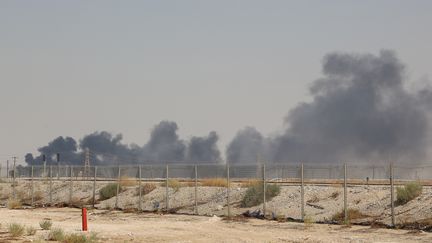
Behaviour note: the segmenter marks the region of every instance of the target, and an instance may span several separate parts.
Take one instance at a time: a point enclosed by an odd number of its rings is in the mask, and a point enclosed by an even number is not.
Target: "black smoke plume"
[[[335,162],[372,161],[383,161],[418,162],[427,159],[428,146],[430,145],[429,132],[431,125],[430,113],[432,105],[432,91],[427,88],[416,91],[412,91],[406,88],[405,75],[405,68],[392,51],[382,50],[379,55],[335,53],[326,55],[323,62],[323,77],[315,81],[310,88],[310,93],[313,99],[311,102],[301,103],[291,110],[284,121],[286,128],[284,132],[277,136],[266,138],[259,149],[254,148],[269,160],[274,161]],[[253,139],[247,139],[241,131],[233,140],[227,150],[227,160],[233,162],[254,161],[249,152]],[[260,137],[259,132],[252,137]]]
[[[384,50],[377,55],[369,54],[333,53],[324,56],[322,71],[323,77],[313,82],[309,89],[312,101],[300,103],[290,111],[285,119],[283,132],[273,136],[264,136],[254,128],[250,127],[240,130],[228,145],[226,151],[226,160],[231,163],[256,163],[257,161],[334,163],[347,162],[392,161],[405,162],[423,162],[430,157],[428,149],[432,143],[430,138],[432,105],[432,91],[430,82],[423,88],[414,90],[407,87],[405,67],[392,51]],[[123,144],[121,135],[113,135],[107,132],[96,132],[86,136],[80,140],[79,146],[73,138],[57,138],[45,146],[38,149],[39,153],[47,155],[48,163],[52,163],[56,153],[62,153],[62,161],[72,164],[82,164],[83,152],[88,148],[91,152],[91,157],[95,164],[116,164],[192,162],[220,162],[222,159],[217,145],[218,137],[215,131],[204,137],[193,137],[189,140],[181,140],[177,134],[178,128],[176,122],[162,121],[154,127],[148,142],[142,146]],[[35,157],[31,154],[26,154],[27,164],[37,165],[42,163],[42,155]]]
[[[153,128],[149,141],[145,145],[141,146],[134,144],[129,145],[121,142],[123,138],[121,134],[114,135],[105,131],[92,133],[83,137],[80,141],[78,146],[77,142],[71,137],[58,137],[47,145],[38,149],[40,154],[36,158],[30,153],[25,156],[25,161],[30,165],[42,165],[42,155],[46,156],[48,165],[55,162],[55,156],[57,153],[61,153],[61,162],[64,164],[83,165],[84,154],[88,148],[90,155],[92,165],[105,165],[128,164],[146,163],[150,164],[159,163],[180,163],[188,161],[211,163],[216,163],[221,161],[220,154],[217,144],[219,138],[216,132],[211,132],[208,136],[202,137],[193,137],[188,141],[181,140],[177,134],[178,128],[176,122],[166,121],[162,121]]]

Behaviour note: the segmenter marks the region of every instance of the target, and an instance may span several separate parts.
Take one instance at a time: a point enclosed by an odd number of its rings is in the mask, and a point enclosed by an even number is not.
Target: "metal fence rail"
[[[345,220],[347,220],[350,197],[347,187],[355,185],[365,185],[373,184],[386,186],[390,196],[391,214],[391,225],[395,225],[394,186],[409,181],[418,180],[424,185],[432,185],[432,165],[407,166],[403,165],[355,165],[349,164],[323,165],[294,163],[286,164],[269,163],[248,165],[238,164],[229,165],[225,164],[173,164],[102,166],[93,166],[89,167],[62,165],[32,166],[19,166],[15,168],[0,167],[0,181],[12,183],[11,197],[17,198],[16,181],[22,181],[28,184],[27,193],[31,198],[31,205],[35,203],[35,195],[34,182],[42,180],[46,193],[44,197],[48,198],[49,204],[53,204],[53,188],[60,183],[69,189],[67,197],[70,204],[73,200],[75,183],[85,182],[90,189],[86,191],[87,195],[91,193],[91,204],[95,206],[97,184],[107,180],[117,182],[117,188],[115,200],[115,208],[119,205],[120,182],[125,180],[136,181],[139,194],[138,209],[143,210],[143,197],[142,193],[143,181],[158,181],[165,189],[164,210],[169,211],[176,199],[170,198],[174,195],[169,184],[173,179],[188,183],[193,190],[189,192],[193,201],[192,205],[194,214],[199,214],[198,191],[198,183],[216,178],[227,182],[224,191],[215,192],[225,200],[226,208],[226,214],[229,218],[233,213],[233,189],[231,184],[247,181],[262,181],[263,196],[261,206],[264,217],[269,213],[266,194],[269,185],[274,184],[298,186],[299,199],[298,199],[300,220],[304,220],[308,213],[304,206],[311,201],[306,202],[305,186],[315,184],[337,184],[341,186],[342,204]]]

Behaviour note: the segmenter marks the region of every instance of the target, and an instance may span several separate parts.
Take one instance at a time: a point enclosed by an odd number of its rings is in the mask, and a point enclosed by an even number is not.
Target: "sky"
[[[194,136],[203,136],[214,130],[220,135],[219,148],[223,151],[238,130],[247,126],[254,126],[265,135],[283,129],[283,119],[297,103],[310,100],[308,88],[313,81],[321,77],[321,64],[323,56],[330,52],[378,53],[382,49],[394,50],[407,67],[408,80],[429,82],[431,73],[432,34],[430,30],[432,2],[428,1],[175,1],[45,1],[2,0],[0,4],[0,163],[15,155],[22,161],[26,152],[33,152],[58,136],[71,136],[77,139],[95,131],[106,131],[123,134],[125,142],[143,145],[148,139],[153,126],[163,120],[174,120],[179,126],[179,134],[184,140]]]

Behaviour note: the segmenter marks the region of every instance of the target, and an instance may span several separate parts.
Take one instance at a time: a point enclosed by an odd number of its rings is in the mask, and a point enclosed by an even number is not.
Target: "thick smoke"
[[[263,143],[264,138],[255,128],[251,127],[246,127],[238,132],[234,138],[229,144],[226,151],[227,161],[231,163],[254,163],[261,158],[258,157],[262,156],[263,150]]]
[[[156,125],[151,133],[150,139],[143,149],[143,156],[146,160],[155,161],[184,161],[186,150],[186,146],[184,141],[180,140],[177,134],[178,127],[175,122],[163,121]]]
[[[221,161],[220,152],[217,146],[218,136],[215,132],[211,132],[208,136],[202,137],[193,137],[188,141],[181,140],[177,134],[178,128],[176,122],[162,121],[153,128],[149,141],[145,145],[141,146],[134,144],[129,145],[122,142],[122,134],[114,135],[105,131],[92,133],[83,137],[79,142],[79,151],[77,143],[72,137],[58,137],[47,145],[38,149],[40,155],[35,158],[30,153],[25,156],[26,162],[30,165],[42,165],[42,154],[46,155],[48,164],[55,162],[55,154],[61,153],[61,162],[67,164],[82,165],[85,151],[89,149],[92,164],[97,165],[111,164],[162,163],[172,163],[190,161],[216,163]]]
[[[284,133],[278,136],[266,138],[266,145],[261,147],[268,159],[274,161],[336,162],[348,161],[395,160],[406,162],[422,161],[427,158],[428,135],[430,128],[430,111],[432,103],[431,89],[423,89],[415,92],[406,89],[404,80],[405,76],[404,67],[396,57],[394,52],[385,50],[377,56],[369,54],[360,55],[352,54],[334,53],[326,55],[323,62],[323,71],[324,77],[314,82],[310,89],[313,100],[308,103],[302,103],[290,111],[285,120],[286,129]],[[243,138],[243,134],[239,133],[227,149],[227,159],[231,161],[246,161],[251,159],[249,154],[244,155],[244,150],[249,150],[251,141]]]
[[[432,89],[428,87],[416,90],[408,89],[405,74],[405,68],[392,51],[382,50],[379,55],[363,54],[332,53],[325,56],[323,62],[323,77],[313,82],[310,88],[312,101],[299,104],[290,111],[284,120],[285,130],[278,135],[266,137],[254,128],[250,127],[240,130],[228,145],[226,151],[226,160],[231,163],[254,163],[258,161],[291,162],[315,162],[330,163],[334,162],[375,161],[422,162],[428,158],[428,148],[432,143],[429,133],[431,126],[432,100]],[[62,153],[62,161],[74,164],[82,164],[83,151],[90,148],[92,159],[96,164],[113,164],[193,162],[222,162],[220,153],[217,147],[218,136],[214,131],[203,137],[193,137],[189,140],[181,140],[177,134],[178,128],[176,122],[162,121],[154,127],[148,142],[142,146],[123,144],[121,135],[113,135],[107,132],[96,132],[82,138],[79,145],[70,137],[59,137],[38,150],[42,154],[46,154],[49,163],[53,162],[55,153]],[[41,164],[43,158],[39,155],[35,159],[32,154],[26,154],[27,164]]]
[[[34,158],[31,153],[26,154],[25,161],[30,165],[43,165],[43,158],[42,154],[46,156],[46,160],[47,164],[57,163],[56,153],[60,153],[61,157],[60,156],[60,161],[76,161],[80,159],[80,157],[77,153],[77,143],[73,138],[69,137],[65,138],[61,136],[52,141],[46,146],[39,148],[40,155]]]
[[[218,136],[216,132],[212,131],[207,137],[192,137],[189,144],[188,150],[187,161],[194,162],[206,162],[221,161],[220,152],[217,146]]]

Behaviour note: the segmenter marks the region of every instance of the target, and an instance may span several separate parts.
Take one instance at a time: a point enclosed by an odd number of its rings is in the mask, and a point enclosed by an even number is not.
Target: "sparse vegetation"
[[[335,199],[340,195],[340,192],[338,191],[333,192],[330,196],[330,198]]]
[[[258,205],[262,203],[263,201],[263,197],[264,193],[263,188],[263,182],[258,182],[253,184],[247,189],[246,193],[241,202],[241,207],[250,207]],[[267,184],[266,187],[266,199],[269,200],[276,196],[280,193],[280,187],[277,185],[271,184]]]
[[[117,183],[110,183],[102,188],[99,192],[100,201],[101,200],[105,200],[113,197],[116,196],[117,192]],[[121,184],[120,186],[120,192],[121,190]]]
[[[345,217],[344,210],[340,211],[341,212],[336,213],[332,216],[332,220],[337,222],[340,223],[348,224],[353,220],[369,217],[367,215],[363,214],[357,209],[355,209],[349,208],[347,211],[347,222],[345,222]]]
[[[170,179],[168,181],[168,187],[172,188],[176,193],[180,188],[181,186],[181,184],[178,180]]]
[[[123,187],[129,187],[138,185],[138,182],[136,178],[131,178],[126,176],[122,176],[120,179],[120,185]]]
[[[50,220],[44,220],[39,223],[40,227],[44,230],[50,230],[52,226],[52,221]]]
[[[66,243],[94,243],[98,241],[98,237],[97,237],[96,233],[92,233],[88,236],[87,236],[83,234],[72,233],[65,236],[63,242]]]
[[[17,223],[14,223],[10,224],[8,228],[8,232],[13,236],[11,237],[18,237],[23,235],[25,230],[25,227],[22,225]]]
[[[51,230],[48,236],[48,240],[53,241],[63,241],[65,239],[65,235],[63,230],[60,228],[56,228]]]
[[[39,191],[35,191],[34,194],[34,199],[35,201],[39,201],[39,200],[43,199],[43,192],[38,190]]]
[[[422,185],[418,182],[409,182],[402,187],[398,187],[396,188],[397,194],[397,198],[396,202],[398,205],[402,205],[407,203],[408,202],[421,195],[422,191]]]
[[[260,180],[254,179],[249,179],[249,180],[241,182],[241,187],[246,188],[252,187],[253,186],[261,182]]]
[[[315,203],[319,202],[319,198],[315,195],[313,197],[308,200],[307,199],[307,203]]]
[[[306,214],[303,221],[305,226],[307,227],[311,227],[315,222],[312,217],[313,216],[307,215]]]
[[[201,184],[202,186],[213,187],[227,187],[228,184],[226,179],[222,178],[211,178],[209,179],[204,179]]]
[[[143,196],[151,192],[155,189],[156,189],[156,185],[151,183],[144,183],[146,184],[142,185],[141,189],[141,193]],[[139,195],[139,189],[138,187],[136,195]]]
[[[7,201],[7,205],[8,209],[18,209],[22,207],[21,199],[20,201],[18,198],[12,199],[14,198],[9,198],[8,203]]]
[[[36,228],[32,227],[34,226],[30,226],[26,228],[26,231],[27,235],[32,236],[30,235],[35,235],[36,233]]]

